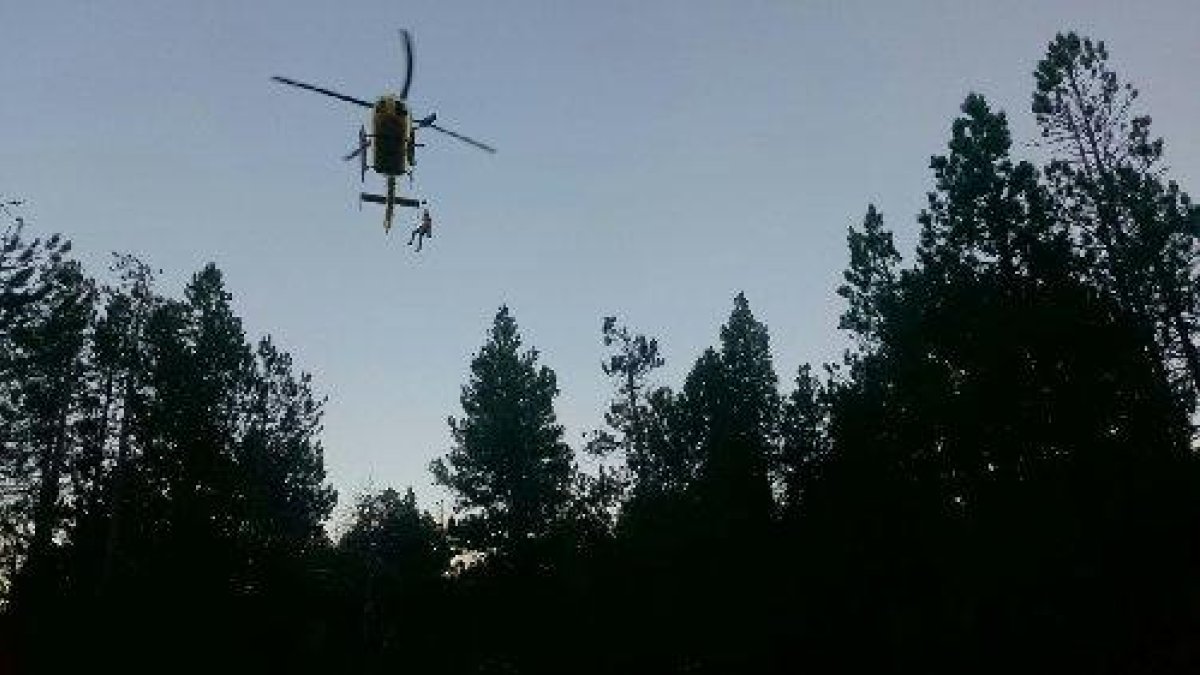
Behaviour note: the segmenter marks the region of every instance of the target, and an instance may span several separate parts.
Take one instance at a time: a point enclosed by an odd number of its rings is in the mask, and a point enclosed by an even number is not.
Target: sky
[[[968,92],[979,92],[1010,115],[1018,157],[1037,156],[1029,99],[1034,66],[1057,31],[1074,30],[1107,42],[1116,69],[1142,90],[1141,104],[1166,142],[1170,175],[1194,195],[1200,192],[1200,1],[931,0],[924,2],[670,0],[447,2],[268,0],[0,1],[0,195],[25,199],[24,213],[40,232],[64,232],[92,273],[103,276],[113,251],[133,253],[163,271],[159,290],[174,296],[207,261],[220,265],[249,336],[273,335],[329,398],[323,441],[331,480],[345,498],[368,486],[413,486],[428,506],[445,496],[432,485],[427,463],[451,447],[446,417],[459,414],[459,391],[498,306],[510,305],[526,339],[559,376],[558,414],[576,448],[583,431],[597,427],[612,389],[600,370],[602,316],[617,315],[635,330],[659,337],[667,363],[659,380],[677,386],[702,349],[713,344],[739,290],[770,329],[776,369],[787,387],[800,364],[835,361],[848,342],[836,327],[847,230],[875,203],[907,253],[930,182],[929,157],[943,151],[956,110]],[[339,159],[353,147],[365,110],[269,81],[280,74],[369,99],[402,85],[401,26],[413,31],[416,55],[410,102],[419,116],[436,110],[441,124],[488,142],[500,151],[490,156],[441,135],[425,135],[412,192],[431,203],[436,235],[419,255],[405,245],[413,213],[402,211],[390,236],[383,234],[378,206],[357,207],[358,168]],[[366,190],[379,192],[381,177],[368,175]]]

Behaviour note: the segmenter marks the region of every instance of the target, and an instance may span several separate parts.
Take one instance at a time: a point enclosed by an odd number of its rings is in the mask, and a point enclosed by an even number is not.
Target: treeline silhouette
[[[1167,175],[1148,117],[1137,115],[1137,92],[1112,70],[1104,44],[1069,34],[1056,36],[1036,70],[1032,110],[1042,134],[1040,166],[1014,158],[1007,118],[975,93],[966,98],[944,154],[932,158],[934,186],[919,217],[920,238],[907,265],[874,206],[849,233],[841,323],[854,342],[838,364],[802,368],[782,387],[773,364],[768,331],[740,293],[717,338],[676,389],[661,384],[659,343],[611,316],[602,320],[603,369],[614,387],[604,425],[575,453],[555,416],[556,380],[502,306],[470,366],[449,450],[430,470],[455,497],[453,515],[443,521],[422,510],[411,491],[379,490],[360,495],[348,523],[332,536],[325,527],[336,499],[323,470],[322,398],[273,341],[247,339],[216,267],[196,273],[180,301],[157,293],[151,269],[131,257],[118,257],[111,286],[89,279],[59,236],[36,241],[15,218],[0,241],[0,580],[5,600],[0,671],[29,673],[77,671],[548,673],[1004,672],[1200,673],[1200,469],[1195,452],[1200,211]]]

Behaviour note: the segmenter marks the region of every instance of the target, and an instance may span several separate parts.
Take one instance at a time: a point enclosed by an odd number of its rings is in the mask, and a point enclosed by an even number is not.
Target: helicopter
[[[421,129],[432,129],[489,153],[497,152],[491,146],[436,124],[437,114],[432,113],[422,118],[415,118],[407,102],[413,71],[413,51],[411,34],[406,30],[400,31],[405,53],[405,78],[399,93],[384,93],[373,102],[282,76],[272,76],[273,81],[328,96],[372,110],[370,134],[360,125],[357,147],[343,158],[344,162],[360,159],[360,180],[364,182],[368,166],[368,150],[371,150],[369,164],[371,169],[386,177],[386,195],[360,192],[360,202],[381,204],[385,206],[384,231],[390,231],[395,206],[416,208],[424,202],[396,194],[396,177],[407,175],[411,180],[416,161],[415,150],[425,144],[416,142],[416,130]]]

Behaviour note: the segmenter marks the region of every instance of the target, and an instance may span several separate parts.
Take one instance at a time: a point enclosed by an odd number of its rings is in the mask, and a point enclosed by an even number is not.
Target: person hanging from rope
[[[408,245],[412,245],[415,239],[417,252],[421,251],[424,239],[432,236],[432,220],[428,208],[424,208],[421,217],[419,225],[411,232]]]

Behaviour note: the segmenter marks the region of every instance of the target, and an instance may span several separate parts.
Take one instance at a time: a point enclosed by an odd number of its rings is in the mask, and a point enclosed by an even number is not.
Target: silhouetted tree
[[[578,502],[584,511],[576,520],[599,522],[602,516],[614,513],[624,492],[633,489],[635,500],[660,496],[670,491],[664,484],[671,480],[664,472],[670,471],[664,464],[664,400],[671,396],[665,388],[654,389],[648,381],[651,374],[666,362],[660,355],[657,340],[631,331],[611,316],[604,318],[602,326],[603,345],[613,350],[601,365],[603,372],[616,384],[616,395],[603,415],[608,429],[595,432],[585,447],[590,454],[606,460],[619,450],[622,462],[614,466],[601,464],[596,477],[581,475],[575,493],[585,497]]]
[[[378,492],[362,494],[358,499],[353,520],[337,546],[349,563],[346,571],[352,582],[355,616],[341,617],[347,627],[358,626],[358,639],[351,645],[348,656],[368,672],[384,671],[388,663],[403,662],[412,667],[436,662],[441,659],[435,647],[441,628],[436,620],[446,615],[438,605],[447,603],[442,575],[448,570],[451,554],[445,532],[428,513],[421,512],[411,488],[402,495],[392,488]]]
[[[876,346],[883,337],[879,334],[886,310],[885,304],[895,291],[896,277],[895,267],[900,260],[890,232],[884,228],[882,216],[876,209],[874,205],[870,205],[860,230],[849,228],[848,239],[850,263],[843,275],[844,282],[836,291],[849,305],[839,320],[839,327],[851,331],[862,347]]]
[[[324,536],[321,524],[332,511],[336,493],[326,483],[322,446],[319,438],[324,401],[314,394],[309,373],[295,374],[291,357],[276,346],[269,337],[258,343],[252,389],[248,400],[249,414],[236,454],[241,479],[238,491],[242,545],[263,555],[280,556],[285,559],[302,554],[323,542]]]
[[[885,662],[947,669],[1001,636],[1023,658],[1062,659],[1087,642],[1086,633],[1121,625],[1137,631],[1111,604],[1088,603],[1082,575],[1097,572],[1089,560],[1105,558],[1104,573],[1145,590],[1140,608],[1164,601],[1162,593],[1128,576],[1121,541],[1163,551],[1170,543],[1138,535],[1132,519],[1147,496],[1139,486],[1184,469],[1186,422],[1160,377],[1136,317],[1088,283],[1087,257],[1072,249],[1059,208],[1031,165],[1011,162],[1006,119],[972,94],[954,125],[948,154],[932,161],[937,186],[921,219],[922,231],[915,264],[890,281],[854,290],[858,297],[883,298],[880,322],[844,322],[853,328],[870,331],[831,390],[831,459],[811,496],[809,529],[827,544],[812,573],[827,575],[829,597],[813,601],[827,612],[822,629],[848,640],[851,625],[870,626],[879,639],[898,646]],[[1054,644],[1036,637],[1050,622],[1012,620],[1025,612],[1075,617],[1081,624]],[[1052,599],[1039,597],[1025,585],[1051,582],[1070,590]],[[1123,504],[1117,511],[1075,505]],[[920,659],[931,652],[942,656],[934,665]],[[1053,533],[1075,532],[1068,544]]]
[[[534,562],[536,550],[550,538],[563,518],[569,502],[572,467],[570,450],[562,440],[563,430],[555,415],[552,402],[558,393],[555,375],[548,367],[538,365],[538,352],[534,349],[524,350],[516,322],[507,307],[499,308],[485,344],[472,361],[469,381],[463,388],[461,399],[464,417],[449,420],[455,446],[444,459],[436,460],[431,467],[436,480],[455,492],[458,514],[453,536],[463,549],[523,567]]]
[[[721,328],[721,351],[706,351],[693,370],[684,389],[687,404],[696,414],[694,428],[703,434],[700,440],[704,458],[699,482],[700,500],[711,502],[713,511],[708,517],[719,519],[709,524],[722,536],[732,536],[764,527],[770,517],[772,501],[768,472],[770,458],[774,456],[781,402],[771,357],[766,326],[754,318],[744,294],[738,293],[728,323]]]
[[[818,479],[820,464],[826,460],[829,447],[827,436],[827,414],[822,383],[814,376],[810,365],[806,364],[799,367],[793,390],[784,401],[780,426],[780,442],[778,462],[778,474],[784,511],[792,520],[799,516],[804,492]]]
[[[94,304],[94,290],[77,263],[58,262],[44,270],[46,293],[34,318],[16,331],[15,339],[23,353],[16,375],[22,382],[17,413],[23,420],[18,438],[32,460],[34,493],[31,511],[31,531],[29,547],[16,590],[18,607],[43,600],[57,571],[53,543],[63,526],[64,486],[70,474],[69,464],[78,446],[78,400],[81,394],[88,335]]]
[[[647,379],[651,372],[665,364],[659,353],[657,340],[644,335],[631,333],[627,327],[618,325],[615,316],[604,317],[602,329],[604,346],[613,348],[613,352],[602,364],[603,373],[616,381],[618,394],[605,413],[605,420],[608,426],[619,438],[608,432],[599,432],[589,445],[589,450],[595,454],[605,455],[620,447],[627,456],[644,449],[647,422],[646,416]]]
[[[184,303],[154,296],[148,269],[130,258],[117,264],[124,281],[112,292],[90,338],[86,406],[79,409],[79,449],[70,468],[69,521],[61,539],[67,564],[58,593],[74,615],[83,610],[154,638],[152,642],[167,653],[183,648],[192,630],[220,619],[207,657],[215,664],[228,663],[239,653],[255,659],[287,642],[287,633],[310,621],[308,610],[296,602],[303,588],[313,584],[312,565],[328,543],[321,525],[333,507],[334,495],[325,478],[319,435],[322,402],[313,395],[308,374],[295,374],[290,357],[266,338],[251,352],[218,270],[210,265],[194,277]],[[108,643],[106,628],[93,634],[97,648]],[[102,604],[90,609],[86,602],[98,594]]]
[[[31,356],[27,342],[34,325],[44,321],[46,296],[52,291],[54,282],[63,278],[51,272],[70,248],[70,243],[55,234],[46,240],[28,238],[24,218],[18,214],[19,200],[5,199],[0,204],[0,599],[7,599],[11,586],[24,559],[32,536],[37,472],[36,451],[28,442],[28,416],[23,412],[25,387]]]
[[[133,444],[147,394],[149,347],[146,334],[148,320],[160,299],[153,290],[154,274],[148,265],[132,256],[117,255],[113,267],[119,280],[116,286],[107,291],[108,299],[95,331],[96,366],[103,399],[97,427],[102,438],[96,441],[99,451],[107,456],[96,461],[104,473],[101,491],[87,506],[88,514],[86,526],[92,525],[102,550],[97,579],[97,595],[105,599],[115,570],[121,566],[123,523],[128,511],[138,505],[131,503],[129,487],[131,465],[138,456]]]
[[[1176,183],[1163,180],[1163,140],[1152,136],[1150,116],[1135,114],[1138,91],[1111,68],[1106,44],[1069,33],[1056,35],[1035,72],[1036,83],[1032,107],[1036,120],[1057,158],[1048,169],[1070,218],[1069,222],[1090,262],[1089,276],[1128,312],[1159,348],[1161,360],[1174,374],[1186,407],[1193,409],[1200,377],[1200,352],[1196,345],[1197,290],[1195,272],[1200,255],[1196,234],[1200,229],[1200,212]]]

